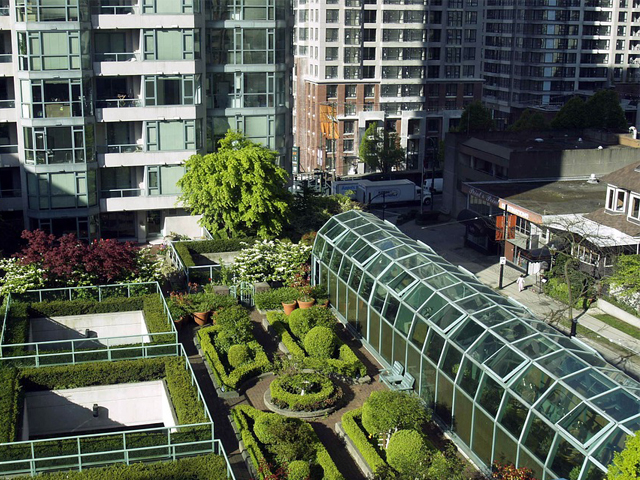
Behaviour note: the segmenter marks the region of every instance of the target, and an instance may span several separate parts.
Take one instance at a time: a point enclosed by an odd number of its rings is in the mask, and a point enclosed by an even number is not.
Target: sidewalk
[[[509,266],[504,266],[503,289],[498,291],[499,279],[499,266],[497,257],[484,255],[470,248],[464,246],[464,226],[457,222],[426,226],[417,226],[413,221],[399,227],[406,235],[423,242],[432,248],[441,256],[456,266],[461,266],[471,272],[483,283],[493,288],[498,292],[524,305],[538,317],[550,323],[561,311],[566,318],[567,306],[543,294],[536,293],[531,286],[535,281],[535,277],[527,277],[525,284],[527,288],[519,293],[516,282],[521,272]],[[573,315],[577,317],[580,325],[603,337],[603,341],[597,342],[578,334],[579,339],[598,351],[610,362],[636,377],[640,377],[640,341],[614,328],[591,316],[602,312],[597,309],[593,308],[585,313],[574,309]],[[608,342],[616,344],[630,351],[625,355],[619,350],[607,346]]]

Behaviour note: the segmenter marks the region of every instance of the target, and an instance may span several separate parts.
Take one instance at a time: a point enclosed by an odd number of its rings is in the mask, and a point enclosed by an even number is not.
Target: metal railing
[[[33,290],[18,294],[9,294],[6,301],[6,307],[0,334],[0,359],[4,364],[29,365],[33,366],[74,364],[92,361],[110,361],[120,359],[147,358],[157,356],[176,355],[175,348],[171,348],[172,343],[153,343],[155,337],[164,338],[171,334],[173,344],[177,344],[177,332],[167,303],[157,282],[134,283],[78,287],[69,287]],[[106,298],[119,297],[154,293],[160,295],[167,320],[167,330],[163,332],[109,337],[96,337],[13,344],[5,343],[9,315],[13,301],[38,302],[57,300],[71,300],[91,298],[101,302]],[[141,339],[126,344],[129,339]],[[56,346],[63,351],[56,350]]]
[[[92,14],[105,15],[125,15],[136,14],[138,11],[138,6],[136,5],[107,6],[100,5],[95,5],[92,9]]]
[[[167,461],[189,456],[212,453],[224,456],[228,478],[235,479],[228,457],[220,440],[216,440],[214,424],[203,395],[183,346],[176,342],[175,346],[178,355],[184,359],[185,368],[190,376],[192,385],[196,390],[199,405],[204,411],[207,421],[202,423],[82,435],[23,441],[0,444],[0,475],[36,474],[52,470],[75,469],[82,470],[88,467],[103,466],[115,463],[124,463],[128,465],[134,462],[147,461]],[[59,451],[58,456],[51,453]]]
[[[136,144],[129,144],[101,145],[97,146],[98,153],[131,153],[142,152],[143,148],[142,144]]]
[[[121,62],[140,61],[140,52],[104,52],[102,53],[96,53],[94,56],[94,61],[101,62]]]
[[[137,188],[128,188],[126,189],[113,189],[101,190],[100,194],[102,198],[115,198],[134,197],[143,196],[143,189]]]
[[[120,108],[139,107],[143,106],[141,99],[123,98],[118,98],[114,99],[101,99],[96,101],[96,108]]]

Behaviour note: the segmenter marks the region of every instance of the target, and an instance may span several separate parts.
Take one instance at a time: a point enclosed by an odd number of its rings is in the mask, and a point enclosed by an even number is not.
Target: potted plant
[[[186,294],[171,292],[170,297],[167,303],[169,308],[169,311],[175,326],[179,330],[188,321],[191,307],[191,302]]]
[[[299,308],[303,309],[307,309],[311,307],[315,302],[315,300],[312,296],[312,292],[311,287],[307,286],[308,287],[304,287],[300,290],[301,294],[297,301]]]
[[[198,325],[202,326],[208,322],[211,314],[211,310],[212,310],[214,306],[210,300],[205,296],[207,295],[199,294],[192,304],[192,309],[194,320]]]
[[[285,315],[289,315],[294,310],[297,308],[297,300],[294,298],[287,298],[282,301],[282,307],[283,305]]]
[[[317,305],[322,306],[320,307],[328,308],[329,300],[327,290],[325,286],[321,284],[312,287],[311,295],[315,298]]]

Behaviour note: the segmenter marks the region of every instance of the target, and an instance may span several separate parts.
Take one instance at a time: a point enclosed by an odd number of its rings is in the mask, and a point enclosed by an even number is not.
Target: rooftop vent
[[[592,184],[597,184],[599,183],[599,179],[597,178],[595,173],[592,173],[587,181],[587,183]]]

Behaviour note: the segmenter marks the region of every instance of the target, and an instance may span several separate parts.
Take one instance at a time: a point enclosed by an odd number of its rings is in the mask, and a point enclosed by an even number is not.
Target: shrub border
[[[240,250],[246,246],[250,246],[256,242],[256,237],[242,237],[244,238],[220,239],[204,240],[194,241],[190,240],[186,241],[178,241],[172,243],[178,255],[186,268],[195,266],[195,262],[193,259],[193,253],[199,254],[208,253],[218,253],[235,251]]]
[[[361,419],[362,413],[362,407],[344,413],[341,419],[341,424],[344,431],[360,454],[373,472],[375,473],[379,468],[388,465],[382,457],[375,448],[369,441],[367,433],[358,424],[357,419]]]

